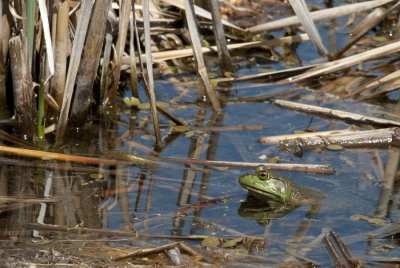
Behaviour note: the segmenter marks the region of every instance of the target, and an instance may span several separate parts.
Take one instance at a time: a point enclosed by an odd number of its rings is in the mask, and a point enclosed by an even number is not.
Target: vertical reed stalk
[[[56,131],[56,146],[60,145],[61,142],[66,130],[67,126],[68,116],[70,111],[73,94],[74,87],[80,62],[89,23],[94,2],[93,0],[87,0],[82,2],[81,10],[77,25],[77,29],[74,40],[72,50],[68,71],[67,77],[64,89],[63,99],[61,111]]]
[[[194,11],[193,2],[190,0],[184,0],[185,13],[191,39],[197,67],[198,74],[200,75],[200,80],[203,84],[206,90],[206,93],[211,103],[214,110],[219,111],[220,109],[220,105],[216,94],[208,77],[207,71],[204,60],[202,52],[201,42],[200,41],[199,34],[195,20],[196,20]]]
[[[159,123],[156,105],[156,101],[154,91],[153,65],[153,62],[151,50],[150,22],[149,9],[149,0],[143,0],[143,18],[144,30],[145,42],[146,64],[146,68],[148,76],[148,88],[151,106],[151,110],[156,140],[157,145],[160,145],[161,141],[161,137],[160,132]]]
[[[57,103],[61,108],[63,97],[63,92],[65,84],[67,69],[68,45],[68,29],[70,2],[71,1],[67,0],[60,4],[58,8],[57,25],[56,30],[55,53],[55,74],[54,81],[52,84],[52,93]]]
[[[32,65],[32,61],[34,49],[34,37],[35,25],[36,5],[36,0],[27,0],[25,1],[26,5],[26,10],[27,32],[28,48],[29,66],[31,69]]]
[[[87,118],[88,111],[91,103],[93,87],[99,64],[101,55],[101,51],[106,29],[107,15],[111,5],[111,0],[103,0],[101,1],[96,1],[93,7],[92,15],[85,43],[85,47],[77,76],[75,93],[70,116],[70,120],[77,125],[83,125]]]
[[[218,56],[221,70],[222,74],[225,76],[226,72],[233,73],[234,69],[227,46],[222,23],[221,18],[219,7],[217,0],[209,0],[209,5],[211,10],[214,33],[216,43]]]

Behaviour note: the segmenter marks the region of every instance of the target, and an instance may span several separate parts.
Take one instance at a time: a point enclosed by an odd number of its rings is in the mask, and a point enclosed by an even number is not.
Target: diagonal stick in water
[[[289,0],[290,3],[306,32],[310,38],[310,39],[320,55],[324,56],[328,54],[327,50],[323,44],[319,33],[317,28],[312,18],[311,17],[310,13],[304,0]]]

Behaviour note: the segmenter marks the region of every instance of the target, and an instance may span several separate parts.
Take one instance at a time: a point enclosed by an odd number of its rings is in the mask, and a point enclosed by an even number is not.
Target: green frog
[[[273,201],[290,205],[296,207],[305,204],[315,204],[320,202],[325,196],[323,193],[317,190],[299,185],[291,179],[276,172],[270,170],[264,166],[258,166],[255,171],[255,174],[247,174],[240,177],[239,182],[241,186],[248,190],[249,194],[260,200],[269,202]]]
[[[321,192],[314,189],[302,186],[296,183],[291,179],[276,172],[270,170],[264,166],[258,166],[255,170],[255,174],[247,174],[240,177],[239,182],[241,186],[248,190],[249,196],[245,202],[242,202],[238,210],[238,214],[244,218],[256,220],[260,225],[267,225],[272,220],[282,217],[302,205],[307,204],[311,205],[308,216],[313,217],[319,210],[321,201],[326,196]]]

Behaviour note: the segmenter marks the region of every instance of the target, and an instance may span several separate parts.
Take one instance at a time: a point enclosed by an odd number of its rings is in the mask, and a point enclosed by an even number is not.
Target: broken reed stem
[[[259,141],[264,144],[277,144],[279,143],[288,145],[294,142],[293,146],[300,146],[298,143],[304,144],[305,146],[310,147],[322,145],[327,143],[330,144],[334,144],[349,148],[360,147],[383,146],[400,146],[400,128],[385,128],[383,129],[378,129],[361,131],[355,130],[337,130],[321,132],[275,136],[261,137]]]
[[[221,107],[218,99],[207,73],[207,71],[201,49],[201,44],[194,14],[193,2],[190,0],[184,0],[185,11],[186,19],[189,30],[190,38],[191,38],[193,51],[195,58],[197,70],[200,77],[200,80],[203,84],[206,90],[207,97],[208,97],[214,110],[219,111]]]
[[[67,76],[64,88],[62,106],[57,126],[56,133],[56,146],[60,145],[62,141],[67,127],[67,123],[72,101],[73,93],[74,88],[78,70],[80,63],[86,36],[89,24],[92,11],[93,1],[88,0],[82,2],[81,10],[76,29],[75,37],[72,48]]]
[[[211,10],[214,33],[216,43],[218,50],[217,50],[221,71],[222,75],[228,72],[234,74],[234,69],[229,52],[228,50],[223,27],[221,19],[220,8],[217,0],[209,0],[209,6]]]
[[[13,82],[14,106],[17,130],[19,133],[31,138],[34,134],[33,115],[34,117],[32,102],[33,97],[32,82],[31,69],[29,65],[27,41],[22,30],[19,35],[11,38],[9,42],[10,58],[10,63]]]
[[[111,0],[104,0],[100,1],[96,1],[93,7],[92,13],[92,17],[90,21],[85,42],[85,48],[82,55],[82,59],[79,68],[78,74],[76,80],[76,85],[74,93],[74,97],[69,118],[75,125],[83,125],[87,119],[87,115],[89,112],[89,107],[92,102],[93,86],[95,82],[101,55],[101,51],[106,29],[107,15],[111,4]]]

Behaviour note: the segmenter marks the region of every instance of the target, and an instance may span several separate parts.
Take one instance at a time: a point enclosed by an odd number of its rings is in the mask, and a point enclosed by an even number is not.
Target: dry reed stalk
[[[333,55],[329,58],[334,60],[340,58],[342,54],[346,51],[354,44],[364,36],[371,28],[375,26],[386,17],[386,9],[382,7],[379,7],[374,10],[366,17],[355,27],[350,31],[349,32],[351,35],[351,39],[341,48],[333,54]]]
[[[328,165],[303,164],[287,164],[275,163],[253,162],[245,162],[223,161],[217,161],[197,159],[170,158],[158,157],[153,157],[149,159],[161,162],[169,162],[190,164],[205,165],[215,166],[230,167],[246,167],[251,168],[263,165],[270,169],[295,171],[312,173],[327,174],[334,174],[335,170]]]
[[[101,164],[108,165],[128,165],[136,163],[137,164],[153,164],[155,163],[149,160],[132,154],[126,155],[121,155],[125,160],[90,157],[75,155],[66,154],[36,150],[19,148],[6,146],[0,146],[0,152],[2,153],[27,157],[34,158],[38,158],[44,160],[54,160],[79,163],[97,165]]]
[[[148,90],[148,95],[150,99],[152,119],[153,123],[153,127],[155,132],[156,142],[157,146],[161,144],[161,138],[159,122],[156,105],[156,100],[154,90],[153,64],[151,46],[150,28],[150,24],[149,17],[150,19],[149,8],[149,0],[143,0],[143,9],[144,31],[145,43],[146,63],[147,79],[148,77],[147,85],[146,89]]]
[[[200,76],[201,80],[200,80],[205,88],[206,94],[210,101],[214,110],[219,111],[221,107],[220,106],[219,101],[208,76],[202,52],[201,51],[201,44],[195,18],[193,8],[193,4],[191,0],[184,0],[185,11],[186,19],[192,44],[193,52],[195,56],[195,59],[197,67],[197,71]]]
[[[330,8],[309,13],[314,21],[323,20],[328,20],[343,16],[345,16],[373,8],[386,4],[394,0],[376,0],[372,1],[368,1],[360,3],[352,4]],[[292,16],[287,18],[281,19],[250,27],[246,29],[253,33],[264,31],[269,31],[281,29],[285,27],[292,26],[301,24],[297,16]]]
[[[298,18],[316,49],[320,55],[324,56],[328,54],[328,52],[323,43],[317,28],[312,18],[311,17],[310,13],[304,0],[289,0],[290,3]]]
[[[260,41],[256,41],[233,44],[228,44],[227,47],[229,49],[241,49],[255,47],[264,46],[273,47],[280,46],[283,44],[291,44],[305,41],[309,40],[308,35],[306,34],[301,34],[296,36],[291,36],[276,38],[270,40]],[[187,49],[170,50],[159,52],[154,52],[152,55],[155,62],[193,56],[193,51],[192,47]],[[218,50],[217,46],[213,46],[209,47],[202,47],[201,49],[202,53],[206,53],[215,52]],[[130,56],[124,56],[121,61],[121,64],[125,65],[129,65],[130,61]],[[141,55],[140,59],[144,59],[145,55]]]
[[[325,63],[315,68],[311,69],[303,74],[292,77],[287,79],[286,82],[293,83],[299,82],[309,78],[317,76],[322,75],[344,69],[362,63],[362,62],[375,59],[379,57],[383,57],[399,51],[400,49],[400,41],[397,41],[381,47],[376,48],[344,58],[337,60]]]
[[[45,58],[47,62],[46,69],[45,67],[46,70],[45,85],[54,74],[54,60],[53,47],[50,30],[49,17],[45,0],[38,0],[38,4],[40,16],[41,23],[43,31],[43,37],[45,44],[46,57]]]
[[[79,67],[78,76],[76,82],[76,86],[74,100],[73,100],[70,118],[75,125],[82,125],[86,121],[89,108],[92,98],[92,94],[93,86],[99,65],[101,54],[101,50],[105,34],[106,28],[107,15],[111,4],[111,0],[104,0],[102,1],[96,1],[94,5],[85,44],[85,48],[83,53],[81,62]]]
[[[118,36],[115,49],[115,54],[113,60],[113,67],[114,65],[113,73],[113,82],[111,86],[111,90],[108,93],[108,101],[114,104],[117,91],[119,86],[121,71],[121,58],[124,53],[128,30],[129,24],[130,13],[132,8],[131,4],[131,0],[122,0],[119,9],[119,23]]]
[[[56,35],[55,48],[55,75],[54,80],[52,83],[52,94],[58,105],[61,107],[63,98],[63,94],[65,83],[67,71],[67,58],[70,50],[68,45],[69,41],[68,27],[69,19],[70,1],[66,0],[61,4],[59,5],[57,19]]]
[[[397,77],[390,82],[379,90],[367,96],[359,98],[358,100],[361,101],[369,100],[370,99],[375,98],[382,95],[395,90],[398,90],[400,85],[400,81],[397,79],[400,77]]]
[[[346,97],[350,97],[361,93],[365,91],[370,90],[374,88],[378,87],[390,81],[397,80],[400,76],[400,70],[398,70],[391,73],[373,80],[349,93]],[[368,96],[366,97],[370,97],[372,96]]]
[[[112,46],[113,46],[112,39],[113,39],[112,34],[112,27],[110,22],[106,22],[106,28],[105,41],[103,53],[102,64],[100,82],[100,101],[102,105],[103,109],[108,102],[108,98],[107,91],[109,87],[110,81],[110,72],[109,70]]]
[[[209,12],[195,5],[194,6],[194,13],[198,16],[211,20],[212,20],[212,14]],[[184,10],[186,9],[183,0],[161,0],[180,9]],[[224,25],[240,31],[244,32],[245,30],[239,27],[234,24],[227,21],[223,19],[221,19],[222,24]]]
[[[290,134],[274,136],[268,136],[262,137],[258,140],[263,144],[277,144],[283,140],[289,140],[310,138],[321,137],[329,137],[333,135],[351,135],[359,131],[355,129],[343,129],[341,130],[335,130],[318,132],[314,132],[295,134]]]
[[[29,65],[28,50],[26,37],[21,32],[20,35],[10,38],[10,61],[13,81],[14,103],[17,130],[21,134],[25,135],[30,138],[32,138],[34,132],[33,115],[33,108],[32,104],[33,94],[32,79]]]
[[[400,154],[397,150],[388,152],[387,161],[386,167],[384,171],[384,178],[380,192],[379,197],[374,215],[374,217],[384,218],[390,210],[393,190],[397,176],[397,172],[400,158]]]
[[[308,148],[315,147],[322,145],[340,145],[345,148],[376,147],[400,146],[400,129],[396,127],[397,128],[387,128],[361,131],[357,130],[347,130],[331,131],[310,133],[274,136],[262,137],[258,140],[264,144],[280,144],[286,148],[296,147],[297,148],[304,147]]]
[[[212,20],[215,38],[217,47],[217,51],[221,70],[222,74],[229,73],[234,73],[234,69],[228,49],[223,27],[221,17],[219,5],[216,0],[210,0],[209,3],[212,15]]]
[[[135,2],[136,1],[132,0],[132,11],[133,17],[130,21],[130,32],[129,47],[130,69],[130,76],[132,92],[132,96],[137,97],[138,99],[139,95],[138,74],[137,67],[136,69],[137,63],[135,53],[135,45],[134,43],[135,35],[137,35],[137,29],[135,13]]]
[[[7,110],[6,101],[6,79],[8,71],[8,67],[7,60],[8,50],[11,31],[9,23],[8,1],[0,1],[0,115],[6,114]]]
[[[400,122],[384,119],[362,115],[362,114],[353,113],[340,110],[331,109],[317,106],[299,103],[283,100],[275,100],[274,103],[282,107],[308,113],[320,114],[328,117],[340,119],[345,120],[355,121],[356,122],[368,124],[380,126],[400,126]]]
[[[82,5],[80,9],[80,13],[77,25],[77,29],[74,40],[70,59],[69,64],[68,72],[64,88],[62,105],[59,120],[57,125],[56,134],[56,145],[60,145],[66,130],[69,113],[71,108],[71,104],[73,95],[73,91],[75,84],[77,74],[85,41],[87,31],[90,20],[91,15],[92,7],[94,3],[93,0],[82,1]]]

